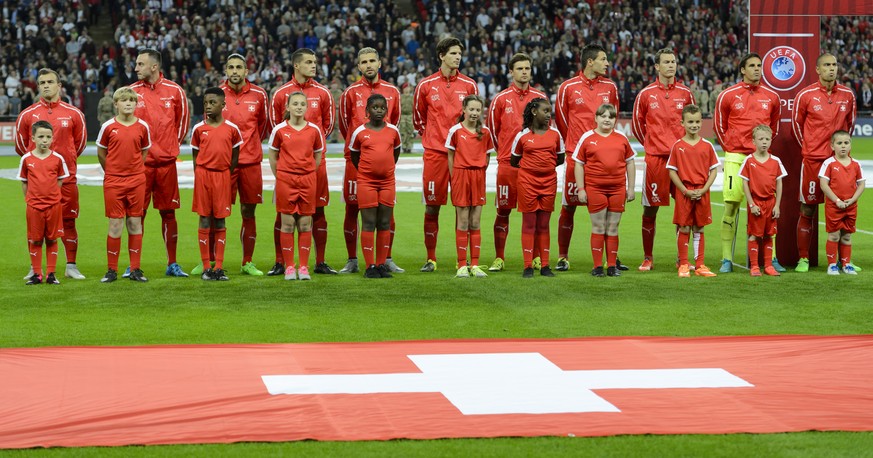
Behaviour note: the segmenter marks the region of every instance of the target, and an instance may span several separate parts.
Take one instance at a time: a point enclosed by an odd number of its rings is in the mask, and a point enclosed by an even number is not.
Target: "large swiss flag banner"
[[[763,433],[814,430],[873,431],[873,336],[767,336],[698,338],[595,338],[552,340],[490,340],[312,344],[30,348],[0,349],[0,448],[303,440],[376,440],[412,438],[708,433]]]

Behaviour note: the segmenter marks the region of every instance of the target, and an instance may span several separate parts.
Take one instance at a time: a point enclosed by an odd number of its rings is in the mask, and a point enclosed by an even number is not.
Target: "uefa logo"
[[[803,81],[806,70],[805,61],[802,54],[794,48],[787,46],[777,46],[767,52],[763,59],[762,65],[763,77],[767,84],[773,89],[781,91],[787,91],[794,88]]]

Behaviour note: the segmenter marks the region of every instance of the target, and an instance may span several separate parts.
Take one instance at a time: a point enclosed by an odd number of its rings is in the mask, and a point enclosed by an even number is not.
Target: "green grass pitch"
[[[21,278],[29,265],[25,245],[24,204],[19,183],[0,179],[0,202],[7,210],[0,247],[0,347],[367,341],[479,338],[556,338],[598,336],[690,336],[784,334],[873,334],[870,303],[873,290],[873,193],[862,196],[854,247],[854,260],[866,270],[856,277],[828,277],[821,266],[805,275],[788,273],[779,278],[750,278],[744,270],[715,278],[678,279],[673,264],[676,251],[671,221],[672,209],[663,209],[658,220],[654,271],[645,274],[634,271],[641,258],[639,201],[629,204],[621,226],[621,258],[634,269],[619,279],[590,277],[589,220],[584,209],[578,213],[571,252],[572,270],[550,279],[521,280],[520,219],[514,212],[507,248],[508,270],[485,279],[454,279],[453,208],[443,208],[437,273],[417,273],[424,259],[421,197],[413,193],[398,194],[395,260],[408,271],[391,280],[368,281],[359,276],[318,276],[306,283],[240,276],[236,267],[241,255],[238,212],[228,218],[229,242],[226,258],[231,281],[224,283],[163,277],[165,260],[156,213],[152,212],[146,222],[143,268],[151,282],[141,285],[122,280],[107,286],[98,282],[105,270],[105,239],[107,227],[100,188],[81,186],[79,267],[89,279],[79,282],[61,279],[62,286],[25,287]],[[873,456],[872,433],[811,433],[738,435],[623,436],[599,438],[520,438],[336,443],[303,441],[291,443],[64,449],[0,452],[10,456],[50,455],[55,456],[261,456],[265,455],[406,456]],[[182,190],[183,208],[179,213],[179,261],[188,270],[198,262],[195,215],[190,212],[191,190]],[[327,209],[330,226],[327,261],[338,269],[346,259],[341,227],[343,208],[339,194]],[[273,264],[272,225],[275,210],[266,204],[257,210],[259,237],[254,260],[263,270]],[[487,205],[483,215],[483,265],[493,260],[491,229],[495,210]],[[707,264],[716,268],[720,251],[717,225],[707,229]],[[15,168],[18,158],[0,158],[0,168]],[[556,255],[557,215],[553,216],[552,247]],[[720,207],[713,206],[714,219],[719,220]],[[820,233],[820,256],[823,260],[823,237]]]

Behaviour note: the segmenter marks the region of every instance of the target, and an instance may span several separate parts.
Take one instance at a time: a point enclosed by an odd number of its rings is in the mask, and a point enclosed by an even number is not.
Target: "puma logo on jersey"
[[[460,136],[463,140],[467,140],[467,136],[462,134]]]
[[[594,146],[597,146],[597,141],[592,141],[594,140],[590,141],[590,144]]]
[[[535,140],[533,139],[529,139],[528,138],[527,143],[535,143]]]
[[[833,169],[835,172],[838,171],[839,171],[839,167],[834,166]]]
[[[40,114],[32,114],[32,117],[38,120],[40,119]]]
[[[289,139],[291,139],[291,135],[287,133],[284,133],[283,136]]]
[[[370,139],[370,135],[365,135],[361,137],[364,139]]]
[[[741,96],[739,95],[735,95],[735,98],[742,101],[743,100]]]
[[[33,163],[27,163],[27,166],[30,167],[35,167],[35,164]]]
[[[812,99],[818,102],[822,102],[821,101],[819,97],[812,97]]]
[[[678,148],[681,153],[684,153],[685,151],[685,149],[680,147],[681,148]]]
[[[583,94],[583,92],[579,90],[574,90],[574,92],[572,93],[582,96]]]

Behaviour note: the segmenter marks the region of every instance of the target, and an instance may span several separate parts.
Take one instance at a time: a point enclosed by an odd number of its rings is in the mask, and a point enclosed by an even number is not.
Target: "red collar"
[[[41,97],[39,101],[44,107],[51,109],[57,108],[60,104],[62,99],[58,98],[58,100],[54,102],[50,102]]]
[[[522,89],[517,86],[513,81],[511,84],[510,82],[510,88],[518,95],[523,97],[527,95],[530,91],[531,87],[529,83],[527,89]]]
[[[164,77],[163,76],[163,72],[159,73],[159,78],[156,80],[154,84],[148,83],[147,81],[143,80],[142,81],[143,84],[152,90],[163,81]]]
[[[656,84],[657,82],[659,88],[663,89],[668,91],[674,89],[676,84],[676,80],[674,77],[673,83],[671,83],[667,85],[666,86],[661,83],[659,78],[657,79],[656,80]]]
[[[294,75],[292,75],[291,80],[293,83],[302,89],[305,89],[312,86],[314,80],[311,78],[307,81],[305,83],[301,83],[297,81]]]
[[[239,91],[237,91],[232,87],[230,85],[228,81],[226,79],[224,83],[223,83],[225,87],[226,87],[231,91],[235,93],[240,94],[246,93],[250,90],[252,85],[251,84],[248,80],[244,79],[244,83]]]
[[[374,90],[379,88],[382,84],[382,79],[377,76],[377,80],[371,83],[366,78],[362,77],[361,78],[360,80],[363,85]]]

